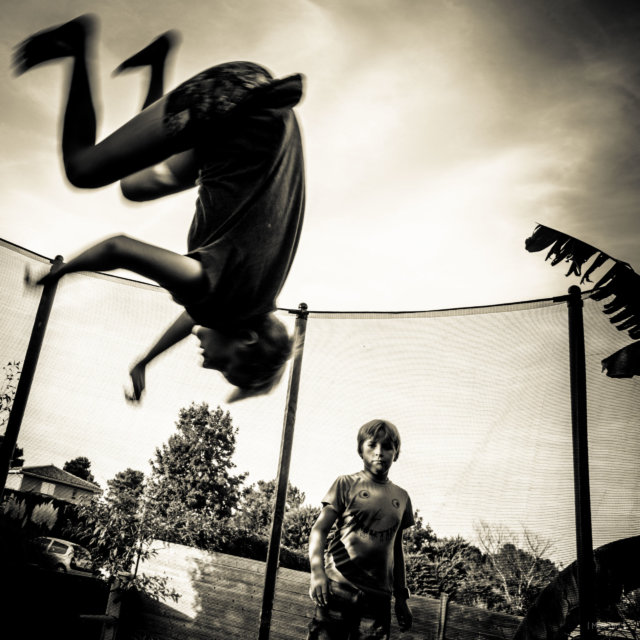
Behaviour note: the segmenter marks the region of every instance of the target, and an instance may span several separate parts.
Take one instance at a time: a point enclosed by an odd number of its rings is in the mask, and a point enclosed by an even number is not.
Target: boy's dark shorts
[[[240,108],[258,110],[262,108],[292,108],[301,100],[303,88],[303,75],[297,74],[280,79],[274,79],[268,70],[256,63],[239,61],[225,63],[212,67],[190,78],[171,91],[167,96],[164,115],[164,126],[169,136],[188,136],[194,144],[203,133],[220,124],[221,120],[233,113],[241,112]]]
[[[310,622],[307,640],[376,640],[388,640],[390,633],[391,611],[391,596],[373,594],[330,580],[329,585],[329,602],[327,607],[316,606],[314,617]]]

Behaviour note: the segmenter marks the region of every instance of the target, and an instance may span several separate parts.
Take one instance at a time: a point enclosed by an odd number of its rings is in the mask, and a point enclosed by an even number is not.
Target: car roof
[[[59,542],[67,544],[74,544],[70,542],[70,541],[54,537],[48,536],[42,536],[35,539],[40,540],[47,540]]]

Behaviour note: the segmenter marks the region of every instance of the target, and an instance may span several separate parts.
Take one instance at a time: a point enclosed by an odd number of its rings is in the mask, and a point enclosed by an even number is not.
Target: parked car
[[[33,562],[39,566],[65,573],[87,575],[94,574],[96,569],[90,554],[84,547],[66,540],[50,537],[40,537],[33,540],[32,548],[33,556]]]

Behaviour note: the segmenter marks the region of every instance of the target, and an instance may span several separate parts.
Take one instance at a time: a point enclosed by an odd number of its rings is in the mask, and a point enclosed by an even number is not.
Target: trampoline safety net
[[[392,480],[408,490],[414,506],[439,538],[460,536],[474,543],[478,522],[528,532],[552,542],[547,557],[564,567],[576,558],[567,303],[550,299],[486,307],[415,313],[332,313],[311,311],[308,316],[289,481],[304,492],[308,503],[317,506],[335,477],[361,469],[356,447],[357,427],[374,417],[385,418],[397,425],[403,440],[399,458],[390,471]],[[159,288],[112,276],[74,274],[59,284],[18,441],[28,465],[62,464],[78,455],[88,457],[100,486],[127,467],[146,471],[154,452],[173,433],[180,408],[201,401],[228,409],[238,430],[235,460],[238,472],[249,472],[248,483],[275,478],[287,390],[287,375],[270,395],[225,405],[231,387],[218,374],[198,367],[197,343],[191,337],[149,367],[148,390],[140,408],[125,403],[122,390],[129,367],[181,309]],[[601,372],[600,360],[630,342],[626,334],[615,331],[598,304],[586,298],[584,305],[591,505],[594,547],[640,533],[640,380],[610,379]],[[43,270],[49,261],[5,242],[0,245],[1,290],[0,364],[24,360],[40,293],[23,287],[24,267]],[[296,314],[279,309],[278,313],[292,332]]]

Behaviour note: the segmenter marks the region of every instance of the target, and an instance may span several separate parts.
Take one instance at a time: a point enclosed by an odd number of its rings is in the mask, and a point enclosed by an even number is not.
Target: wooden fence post
[[[104,614],[79,614],[79,619],[86,622],[101,622],[102,628],[100,640],[114,640],[117,636],[118,627],[120,619],[122,592],[120,575],[126,576],[128,574],[118,574],[111,583],[106,606]]]
[[[438,625],[437,636],[437,640],[444,640],[446,632],[446,625],[448,609],[449,594],[441,591],[440,594],[440,604]]]

